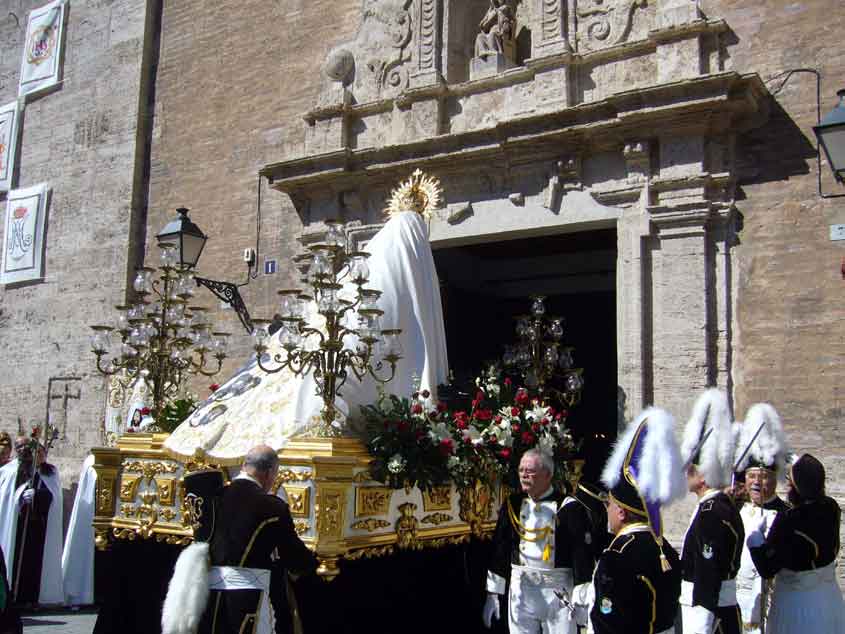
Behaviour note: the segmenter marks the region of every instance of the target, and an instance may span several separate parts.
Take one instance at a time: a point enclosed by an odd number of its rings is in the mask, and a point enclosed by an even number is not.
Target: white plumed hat
[[[734,435],[732,428],[732,418],[725,393],[717,388],[711,388],[704,391],[695,402],[690,418],[686,425],[681,446],[681,455],[686,465],[695,464],[699,472],[710,487],[719,488],[726,486],[730,483],[735,451]]]

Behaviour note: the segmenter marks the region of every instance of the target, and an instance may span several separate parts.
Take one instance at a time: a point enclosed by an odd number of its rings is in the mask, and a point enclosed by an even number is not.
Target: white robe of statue
[[[42,563],[41,583],[38,602],[43,605],[60,604],[64,601],[63,595],[61,566],[62,548],[62,524],[63,502],[61,486],[57,470],[52,476],[41,475],[41,481],[53,496],[48,515]],[[0,544],[5,558],[9,584],[13,586],[16,532],[19,515],[19,500],[28,483],[15,488],[19,461],[16,458],[0,469]]]
[[[383,291],[378,304],[383,311],[382,328],[402,328],[403,358],[398,362],[395,378],[384,386],[385,392],[406,397],[416,390],[428,389],[434,395],[437,385],[446,381],[448,372],[445,335],[439,287],[424,217],[412,212],[403,212],[392,217],[367,245],[370,279],[366,287]],[[256,444],[267,444],[277,450],[283,448],[291,438],[319,420],[322,400],[316,395],[312,376],[296,377],[287,371],[267,375],[252,359],[224,384],[169,436],[165,445],[174,454],[190,458],[198,448],[223,463],[236,463]],[[338,410],[352,421],[358,418],[360,405],[373,403],[377,396],[377,384],[369,377],[360,382],[351,377],[341,390],[342,395],[335,400]],[[277,336],[268,342],[268,356],[282,351]],[[311,326],[319,326],[318,316],[311,314]],[[265,365],[273,366],[269,358]]]
[[[89,605],[94,604],[94,533],[93,524],[96,483],[96,472],[93,467],[95,456],[89,455],[84,461],[65,540],[61,563],[65,603],[70,606]]]

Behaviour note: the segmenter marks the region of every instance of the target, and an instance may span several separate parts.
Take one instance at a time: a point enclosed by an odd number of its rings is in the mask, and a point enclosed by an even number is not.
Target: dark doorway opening
[[[439,249],[434,254],[442,291],[449,361],[456,386],[471,385],[487,362],[501,358],[505,345],[515,342],[514,316],[527,313],[530,306],[529,295],[546,294],[548,314],[564,317],[566,327],[563,342],[574,347],[575,365],[583,368],[585,385],[581,402],[571,409],[568,421],[574,437],[582,442],[582,454],[586,461],[584,478],[597,481],[617,429],[616,270],[616,229],[607,229]]]

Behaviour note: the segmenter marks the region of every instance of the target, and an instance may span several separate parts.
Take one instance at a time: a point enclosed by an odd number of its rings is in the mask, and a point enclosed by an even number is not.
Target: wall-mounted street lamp
[[[845,89],[837,91],[839,102],[834,109],[825,116],[813,129],[818,140],[819,145],[824,151],[836,180],[841,183],[845,182]]]
[[[184,268],[191,268],[195,267],[204,248],[207,237],[197,225],[192,222],[188,216],[189,210],[185,208],[177,208],[178,217],[167,224],[156,236],[159,246],[166,244],[172,244],[178,254],[178,262]],[[235,311],[247,332],[251,334],[254,328],[247,308],[243,301],[237,284],[193,276],[197,285],[206,287],[220,300],[231,306]]]

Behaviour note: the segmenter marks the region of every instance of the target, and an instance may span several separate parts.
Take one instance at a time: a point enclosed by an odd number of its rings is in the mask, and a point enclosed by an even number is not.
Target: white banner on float
[[[43,275],[44,247],[45,228],[51,190],[47,183],[43,183],[31,187],[10,191],[8,195],[4,231],[2,269],[0,277],[3,284],[8,284],[41,279]]]
[[[7,192],[12,189],[17,147],[17,143],[19,136],[21,111],[17,101],[0,107],[0,192]]]
[[[64,29],[67,12],[67,0],[56,0],[30,12],[28,16],[19,85],[19,96],[34,96],[55,86],[61,81],[63,60]]]

